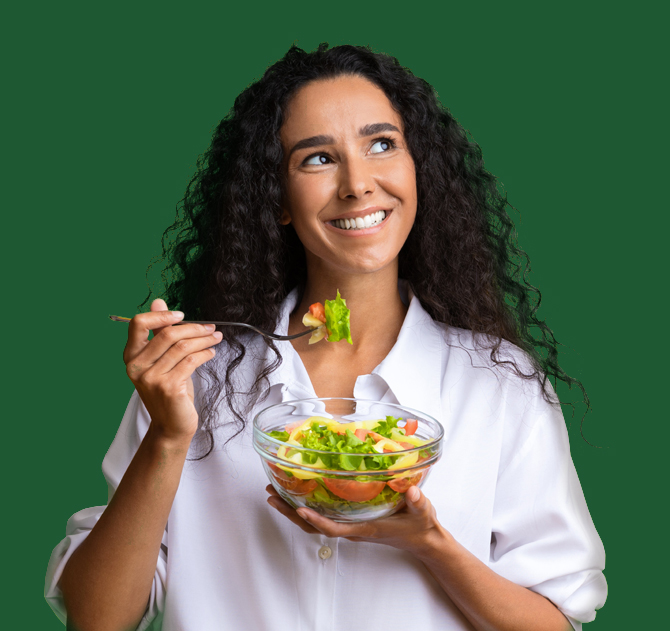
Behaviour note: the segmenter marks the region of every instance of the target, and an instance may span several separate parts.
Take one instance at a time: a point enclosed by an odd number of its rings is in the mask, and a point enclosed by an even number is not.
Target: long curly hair
[[[557,403],[547,384],[549,378],[580,387],[587,412],[591,406],[582,383],[566,374],[557,364],[557,342],[549,327],[535,316],[541,300],[540,291],[527,282],[528,256],[517,246],[515,228],[505,209],[509,204],[497,186],[496,178],[484,168],[481,150],[438,99],[433,88],[390,56],[373,52],[369,47],[345,45],[331,48],[325,43],[309,53],[295,46],[237,97],[232,108],[216,128],[208,151],[198,159],[197,168],[178,207],[176,220],[162,235],[162,259],[168,263],[162,274],[168,308],[184,310],[188,319],[244,322],[272,331],[277,327],[281,303],[296,285],[301,297],[306,277],[304,249],[292,226],[279,225],[283,190],[282,151],[279,134],[288,102],[298,89],[311,81],[347,75],[361,76],[381,88],[403,120],[405,137],[416,168],[417,210],[415,223],[399,255],[399,277],[407,280],[421,304],[435,321],[471,331],[496,365],[504,365],[524,379],[537,379],[548,402]],[[200,376],[204,370],[209,385],[201,403],[199,429],[206,442],[203,458],[213,450],[216,412],[222,396],[233,416],[238,435],[245,427],[245,417],[252,405],[266,394],[267,377],[283,361],[273,341],[263,339],[275,358],[259,366],[252,388],[241,399],[233,377],[247,353],[244,330],[224,326],[222,343],[227,345],[227,365],[221,375],[210,361],[197,369]],[[513,358],[503,359],[500,352],[503,339],[524,350],[530,361],[524,370]],[[138,310],[150,300],[152,290]]]

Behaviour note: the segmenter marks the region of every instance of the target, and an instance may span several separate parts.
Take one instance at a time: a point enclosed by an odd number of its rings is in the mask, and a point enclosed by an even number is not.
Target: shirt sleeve
[[[525,408],[514,422],[522,429],[517,434],[524,437],[513,450],[507,465],[499,473],[493,512],[490,566],[496,573],[549,599],[568,619],[575,630],[580,631],[583,623],[595,620],[596,610],[603,606],[607,595],[607,585],[603,572],[605,565],[604,547],[592,521],[570,453],[568,434],[560,409],[556,406],[535,403]]]
[[[108,486],[108,504],[123,476],[139,447],[149,427],[150,417],[137,392],[134,391],[115,437],[103,461],[102,470]],[[58,618],[65,624],[67,616],[59,583],[64,567],[74,551],[86,539],[107,506],[98,506],[79,511],[68,520],[66,528],[66,536],[53,551],[48,565],[45,582],[45,598]],[[167,529],[164,533],[152,586],[147,610],[136,630],[143,631],[152,627],[152,623],[157,623],[159,629],[164,607],[167,565]]]

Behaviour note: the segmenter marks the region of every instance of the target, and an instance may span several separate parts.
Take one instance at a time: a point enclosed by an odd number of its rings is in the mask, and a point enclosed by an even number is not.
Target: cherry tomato
[[[414,434],[418,427],[418,421],[415,419],[406,419],[406,423],[404,427],[405,435],[409,436]]]
[[[303,480],[293,476],[289,476],[284,470],[269,462],[268,465],[272,471],[274,479],[284,488],[290,493],[296,495],[305,495],[314,490],[317,486],[316,480]]]
[[[324,306],[319,302],[313,304],[309,306],[309,310],[310,314],[324,323],[326,322]]]
[[[345,500],[355,502],[362,502],[370,500],[377,496],[384,488],[385,482],[381,481],[361,482],[354,480],[323,478],[323,483],[332,493]]]

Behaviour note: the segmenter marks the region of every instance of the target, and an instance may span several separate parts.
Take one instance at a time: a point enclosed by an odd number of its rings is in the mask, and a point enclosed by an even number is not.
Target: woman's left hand
[[[396,513],[386,518],[369,521],[352,523],[336,522],[320,515],[312,509],[302,508],[295,510],[281,498],[271,484],[266,487],[269,494],[268,503],[307,533],[316,534],[320,533],[330,537],[342,537],[350,541],[363,541],[387,545],[419,555],[424,552],[441,537],[448,534],[438,521],[434,507],[418,487],[412,486],[405,494],[406,506]]]

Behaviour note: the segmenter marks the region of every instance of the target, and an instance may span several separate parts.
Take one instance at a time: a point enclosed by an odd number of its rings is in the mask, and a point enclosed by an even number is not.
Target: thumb
[[[418,487],[412,486],[407,490],[405,497],[407,501],[408,506],[412,512],[421,512],[425,507],[426,503],[426,499]]]

